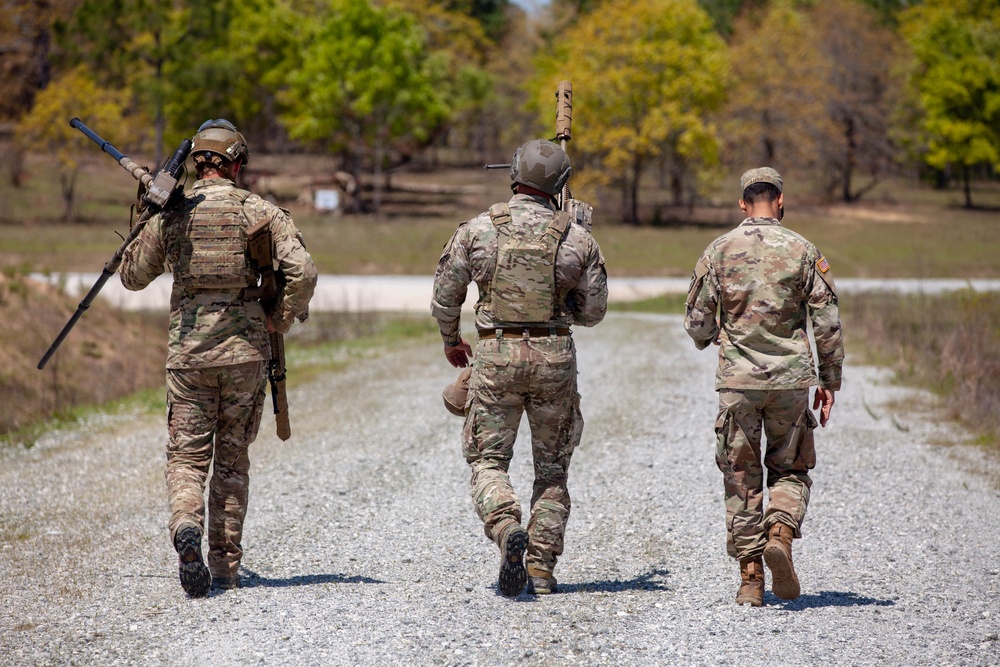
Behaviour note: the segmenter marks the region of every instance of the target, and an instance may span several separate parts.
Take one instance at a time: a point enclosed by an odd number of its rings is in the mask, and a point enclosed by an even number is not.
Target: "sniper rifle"
[[[192,146],[191,139],[184,139],[176,151],[156,174],[150,174],[147,168],[138,165],[82,123],[79,118],[74,118],[69,122],[73,128],[78,129],[97,144],[140,182],[140,207],[142,212],[118,249],[104,267],[101,275],[79,305],[77,309],[36,366],[42,370],[75,325],[90,306],[110,277],[114,275],[121,263],[126,249],[139,234],[152,216],[165,208],[183,189],[180,178]]]
[[[557,102],[556,109],[556,131],[555,140],[559,142],[562,149],[566,151],[568,143],[572,137],[572,116],[573,94],[571,81],[564,80],[559,83],[556,93]],[[559,198],[559,209],[568,212],[571,220],[575,221],[591,232],[593,207],[579,200],[573,199],[567,181]],[[507,169],[511,167],[510,163],[504,164],[484,164],[485,169]]]

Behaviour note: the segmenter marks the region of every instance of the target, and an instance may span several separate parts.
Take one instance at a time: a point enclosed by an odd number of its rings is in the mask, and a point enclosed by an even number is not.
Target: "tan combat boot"
[[[765,578],[762,557],[744,559],[740,561],[741,584],[736,596],[736,603],[741,605],[748,604],[754,607],[762,606],[765,586]]]
[[[763,556],[765,561],[772,574],[772,591],[778,599],[789,600],[796,599],[800,594],[800,584],[794,569],[792,557],[792,542],[794,534],[792,528],[782,523],[774,523],[769,531],[768,539]]]

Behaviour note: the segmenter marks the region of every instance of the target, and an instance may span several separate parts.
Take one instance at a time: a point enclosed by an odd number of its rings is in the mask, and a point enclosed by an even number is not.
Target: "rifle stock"
[[[179,178],[192,146],[191,140],[185,138],[180,146],[155,176],[118,151],[110,144],[84,125],[77,117],[70,121],[71,126],[78,129],[100,146],[102,150],[110,155],[127,171],[142,184],[145,189],[143,200],[147,205],[123,242],[105,265],[101,275],[81,302],[75,312],[38,363],[37,368],[41,371],[63,342],[77,322],[88,309],[103,287],[120,266],[126,249],[139,234],[150,217],[164,208],[175,193],[180,190]]]

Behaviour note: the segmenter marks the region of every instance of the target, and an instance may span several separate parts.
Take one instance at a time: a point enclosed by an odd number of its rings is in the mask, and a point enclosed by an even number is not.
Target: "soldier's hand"
[[[470,345],[462,338],[457,346],[449,346],[446,342],[444,345],[444,353],[450,364],[455,367],[462,368],[469,366],[468,358],[472,355],[472,351]]]
[[[825,427],[829,420],[832,409],[835,402],[835,392],[822,388],[817,388],[814,398],[812,409],[820,409],[820,426]]]
[[[266,318],[268,333],[287,333],[291,327],[291,323],[285,323],[275,319],[271,315],[267,315]]]

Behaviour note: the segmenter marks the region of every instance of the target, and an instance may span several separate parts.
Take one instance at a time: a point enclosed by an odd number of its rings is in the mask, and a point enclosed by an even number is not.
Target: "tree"
[[[116,128],[120,139],[127,141],[131,138],[124,114],[127,94],[103,89],[89,75],[84,67],[77,67],[59,78],[37,94],[33,108],[20,121],[17,130],[19,140],[36,152],[51,155],[57,159],[62,196],[65,206],[65,221],[73,221],[76,192],[76,180],[83,156],[88,153],[94,154],[96,147],[85,135],[70,126],[69,119],[79,117],[89,126],[96,128]]]
[[[496,84],[500,80],[493,70],[494,64],[508,61],[511,54],[502,54],[499,46],[486,32],[484,24],[476,17],[472,1],[444,2],[440,0],[392,0],[392,4],[412,15],[426,32],[426,47],[438,57],[442,58],[447,69],[446,96],[452,109],[446,127],[439,138],[441,142],[456,140],[463,148],[472,147],[484,153],[498,99]],[[501,34],[506,35],[508,31],[506,23]],[[498,7],[508,5],[504,3],[493,3]]]
[[[896,53],[897,39],[892,31],[880,25],[874,11],[854,0],[819,3],[807,14],[817,28],[819,50],[826,57],[828,78],[824,93],[827,114],[833,126],[832,140],[819,144],[820,165],[830,194],[837,192],[844,202],[857,200],[877,185],[893,163],[895,150],[889,139],[890,106],[896,81],[892,71]],[[867,183],[859,187],[854,186],[854,177],[860,174],[868,178]]]
[[[47,86],[52,79],[54,50],[52,25],[59,16],[70,11],[75,0],[11,0],[3,3],[3,10],[0,14],[0,120],[4,125],[4,132],[32,106],[37,92]],[[23,154],[20,150],[4,145],[3,165],[9,172],[11,185],[20,186],[22,174]]]
[[[164,105],[169,127],[176,134],[189,136],[205,119],[223,117],[233,121],[250,142],[252,151],[267,150],[270,141],[280,142],[284,138],[283,129],[277,121],[277,93],[285,86],[288,69],[298,64],[305,43],[303,26],[313,18],[278,0],[216,0],[212,12],[202,12],[192,17],[199,20],[184,45],[189,56],[167,64],[165,70],[172,86]]]
[[[405,142],[426,143],[435,131],[448,117],[446,61],[427,50],[425,33],[411,16],[394,7],[376,8],[366,0],[332,0],[330,14],[313,24],[300,65],[290,72],[283,100],[288,110],[281,117],[292,138],[317,143],[341,155],[349,172],[357,178],[366,162],[372,165],[375,185],[374,210],[379,210],[383,173],[392,145]]]
[[[231,8],[228,2],[205,2],[198,0],[173,0],[166,2],[151,0],[82,0],[72,16],[57,25],[60,42],[76,63],[88,65],[101,86],[114,89],[129,88],[133,95],[133,102],[153,122],[155,159],[157,165],[162,161],[168,124],[166,109],[169,102],[178,92],[176,74],[180,69],[197,60],[197,52],[191,48],[208,34],[228,35],[226,17]]]
[[[636,225],[640,221],[639,185],[646,170],[661,163],[667,165],[674,202],[680,205],[684,192],[718,160],[715,128],[706,118],[723,101],[728,65],[725,43],[713,30],[711,20],[694,0],[610,0],[594,13],[583,15],[573,27],[557,37],[550,56],[541,58],[536,85],[545,126],[550,128],[555,106],[553,94],[561,78],[572,81],[576,97],[587,101],[574,107],[574,135],[587,138],[574,146],[598,183],[618,186],[622,195],[625,220]]]
[[[739,172],[749,167],[767,165],[782,171],[810,172],[819,169],[821,146],[836,140],[837,133],[827,114],[828,82],[831,76],[829,62],[818,48],[819,34],[790,0],[775,0],[764,11],[745,13],[735,23],[731,49],[732,79],[727,106],[723,114],[727,162],[731,171]]]
[[[913,65],[908,74],[908,83],[914,103],[920,111],[918,137],[922,144],[922,160],[931,167],[940,170],[956,166],[962,174],[966,206],[972,208],[971,171],[974,167],[988,165],[995,169],[1000,168],[1000,7],[992,0],[929,0],[904,12],[900,16],[902,34],[913,54]]]

